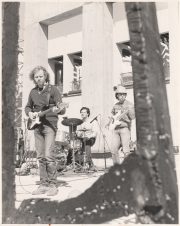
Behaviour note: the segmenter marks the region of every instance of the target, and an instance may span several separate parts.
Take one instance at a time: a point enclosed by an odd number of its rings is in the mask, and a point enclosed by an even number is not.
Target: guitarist
[[[120,159],[124,159],[130,152],[130,146],[129,148],[131,133],[130,135],[131,129],[131,122],[135,117],[135,113],[133,104],[126,100],[127,94],[126,88],[120,85],[118,85],[115,89],[115,96],[118,101],[113,107],[112,111],[111,112],[112,115],[109,122],[106,126],[106,128],[108,128],[111,122],[112,118],[113,118],[117,119],[114,117],[118,114],[117,120],[118,121],[114,122],[116,126],[115,126],[113,131],[112,132],[111,147],[113,164],[119,163],[122,163],[122,161],[120,162]],[[121,149],[119,148],[122,147]],[[120,154],[119,152],[120,149]]]
[[[55,86],[49,84],[49,74],[45,68],[41,66],[36,66],[30,73],[30,78],[35,84],[35,86],[30,92],[27,104],[25,108],[25,112],[28,117],[33,120],[38,116],[38,112],[43,111],[51,107],[52,111],[48,112],[47,114],[40,118],[41,123],[37,125],[34,129],[35,143],[37,154],[37,158],[39,161],[40,183],[39,187],[31,193],[34,195],[45,194],[45,193],[49,196],[53,196],[58,193],[57,182],[56,177],[57,179],[56,161],[54,151],[55,139],[57,128],[58,114],[65,114],[65,108],[61,109],[57,108],[57,104],[62,102],[61,94]]]

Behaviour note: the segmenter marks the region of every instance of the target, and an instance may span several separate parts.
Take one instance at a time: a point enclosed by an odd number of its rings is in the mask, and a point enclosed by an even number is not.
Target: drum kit
[[[86,169],[86,153],[84,149],[83,151],[83,142],[85,139],[86,138],[82,139],[78,138],[76,134],[77,128],[77,126],[82,124],[84,122],[80,119],[76,118],[64,118],[62,122],[61,122],[64,126],[68,126],[69,128],[69,133],[64,131],[60,131],[57,135],[57,137],[56,141],[62,148],[60,155],[57,156],[62,156],[62,160],[63,158],[64,160],[66,155],[66,161],[64,161],[64,166],[67,165],[66,169],[71,169],[75,172],[76,171],[85,171]],[[78,130],[79,131],[81,131],[85,133],[87,131],[86,129]]]

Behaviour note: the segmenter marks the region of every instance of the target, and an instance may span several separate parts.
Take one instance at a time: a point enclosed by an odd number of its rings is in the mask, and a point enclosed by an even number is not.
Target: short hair
[[[82,110],[86,110],[89,118],[90,114],[90,109],[86,107],[82,107],[80,110],[80,114]]]
[[[50,75],[49,74],[47,70],[42,66],[37,66],[30,72],[29,76],[30,80],[34,81],[35,85],[36,84],[34,78],[35,73],[41,70],[43,71],[45,76],[46,76],[46,80],[44,81],[49,82]]]
[[[118,98],[118,94],[120,93],[115,93],[115,96],[117,100]],[[121,93],[123,94],[127,96],[127,93]]]

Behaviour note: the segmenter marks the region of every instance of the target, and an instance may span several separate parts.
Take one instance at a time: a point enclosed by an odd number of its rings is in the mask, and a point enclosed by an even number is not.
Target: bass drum
[[[73,149],[74,151],[75,162],[76,162],[80,164],[80,157],[82,154],[82,147],[83,145],[81,139],[75,138],[74,140],[70,140],[69,151],[67,157],[67,165],[71,164],[72,163],[73,155]]]
[[[77,150],[74,154],[76,164],[77,163],[82,165],[83,161],[83,157],[84,157],[83,153],[80,149],[78,152]],[[69,165],[73,163],[73,151],[74,150],[70,149],[67,156],[67,163],[65,164]]]
[[[69,141],[69,133],[65,131],[57,131],[56,137],[56,141],[60,143],[60,144],[64,146],[68,145]]]
[[[82,141],[79,139],[77,138],[73,140],[70,140],[70,148],[75,150],[75,152],[80,150],[82,147]]]
[[[55,142],[54,153],[56,158],[57,170],[59,172],[60,172],[65,169],[67,163],[67,159],[68,151],[66,147],[62,145],[59,141],[57,141]]]
[[[61,152],[63,153],[58,154],[56,158],[57,164],[57,171],[59,172],[65,169],[67,164],[67,155],[68,153],[63,152],[65,153]]]

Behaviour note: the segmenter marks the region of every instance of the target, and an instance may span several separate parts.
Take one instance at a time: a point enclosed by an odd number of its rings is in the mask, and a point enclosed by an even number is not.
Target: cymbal
[[[92,131],[89,129],[84,129],[86,128],[77,130],[78,131],[84,132],[88,131]]]
[[[81,124],[84,122],[80,119],[76,118],[65,118],[61,123],[66,126],[76,126]]]
[[[68,141],[55,141],[55,144],[59,146],[68,146],[69,145]]]

